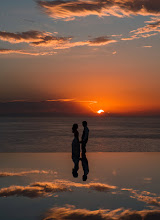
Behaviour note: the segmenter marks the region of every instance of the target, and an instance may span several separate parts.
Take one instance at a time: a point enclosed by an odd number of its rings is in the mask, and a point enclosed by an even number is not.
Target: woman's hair
[[[73,124],[72,129],[73,134],[78,128],[78,124]]]

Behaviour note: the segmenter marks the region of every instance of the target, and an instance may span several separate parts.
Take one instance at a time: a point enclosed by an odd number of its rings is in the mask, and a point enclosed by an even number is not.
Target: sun
[[[104,113],[104,110],[101,109],[96,112],[99,114]]]

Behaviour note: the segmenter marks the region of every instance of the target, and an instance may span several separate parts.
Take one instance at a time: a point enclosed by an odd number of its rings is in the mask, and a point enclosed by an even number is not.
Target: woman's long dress
[[[79,162],[80,154],[80,149],[79,136],[78,131],[74,133],[74,138],[72,142],[72,159],[74,163],[78,163]]]

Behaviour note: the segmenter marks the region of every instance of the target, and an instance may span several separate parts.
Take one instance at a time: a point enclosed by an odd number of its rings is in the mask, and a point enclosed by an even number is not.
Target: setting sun
[[[104,113],[104,110],[101,109],[96,112],[99,114]]]

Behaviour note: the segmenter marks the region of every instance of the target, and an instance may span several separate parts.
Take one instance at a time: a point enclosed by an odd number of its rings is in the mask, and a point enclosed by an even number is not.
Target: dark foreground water
[[[112,151],[125,152],[132,151],[130,152],[153,151],[160,151],[160,117],[105,117],[94,117],[86,118],[76,117],[78,118],[70,117],[21,117],[0,117],[0,152],[71,152],[71,146],[72,138],[71,128],[73,123],[78,123],[80,136],[82,133],[82,127],[81,123],[83,120],[87,120],[90,131],[89,141],[87,145],[87,151],[92,152],[96,151],[101,152],[107,152]]]
[[[5,220],[72,220],[160,220],[160,177],[159,173],[160,161],[160,153],[121,153],[109,152],[97,153],[87,153],[89,168],[88,178],[86,182],[82,181],[83,171],[81,161],[79,165],[78,177],[73,179],[72,172],[73,164],[70,153],[0,153],[0,219]]]

